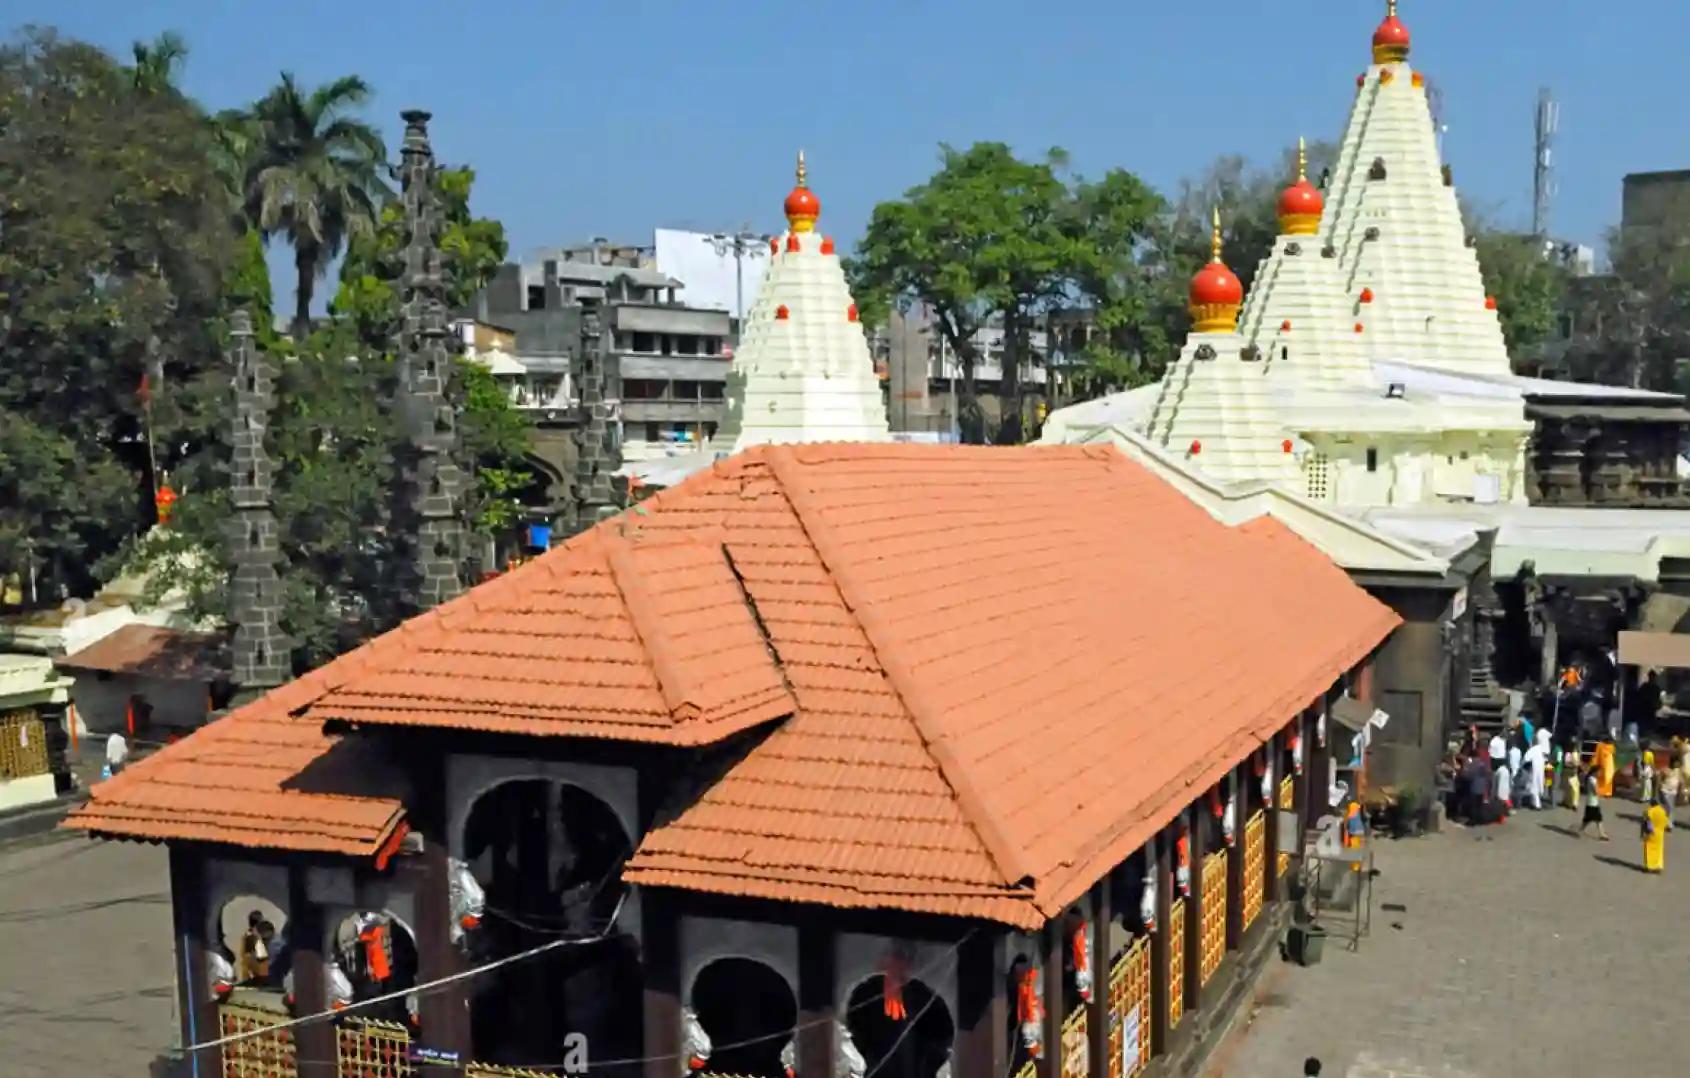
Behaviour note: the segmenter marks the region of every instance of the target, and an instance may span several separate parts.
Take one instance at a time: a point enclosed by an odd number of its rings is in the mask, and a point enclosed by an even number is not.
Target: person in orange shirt
[[[1615,774],[1617,770],[1616,755],[1616,746],[1612,740],[1604,739],[1599,745],[1594,755],[1593,766],[1597,773],[1599,794],[1605,798],[1612,797]]]

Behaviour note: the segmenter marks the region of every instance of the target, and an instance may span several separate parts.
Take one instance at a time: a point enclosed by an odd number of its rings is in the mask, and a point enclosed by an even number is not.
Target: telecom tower
[[[1541,240],[1548,239],[1550,206],[1553,195],[1553,175],[1552,145],[1558,126],[1559,110],[1548,88],[1541,88],[1536,108],[1534,177],[1532,229],[1534,236]]]

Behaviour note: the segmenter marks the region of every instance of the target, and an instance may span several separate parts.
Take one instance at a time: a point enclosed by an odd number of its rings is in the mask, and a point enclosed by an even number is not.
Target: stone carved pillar
[[[398,411],[408,448],[401,466],[405,481],[399,532],[407,546],[409,569],[402,590],[410,608],[424,611],[458,594],[463,588],[464,531],[461,515],[465,478],[455,459],[458,443],[455,408],[447,395],[457,346],[447,324],[445,280],[438,240],[442,220],[434,188],[437,171],[427,133],[428,112],[413,110],[402,113],[406,125],[401,160],[402,193],[408,238],[404,254],[402,318],[395,352],[399,360]]]
[[[570,534],[582,531],[615,512],[621,506],[612,477],[621,464],[620,381],[615,355],[603,326],[604,310],[598,303],[588,302],[581,307],[581,343],[575,363],[574,382],[579,387],[581,419],[577,432],[578,457],[567,524]]]
[[[291,675],[290,643],[280,628],[282,597],[277,565],[280,559],[278,527],[273,507],[273,467],[265,447],[265,434],[274,403],[274,369],[256,345],[249,312],[243,310],[233,313],[229,356],[235,405],[232,415],[230,485],[233,512],[226,534],[231,560],[235,566],[230,595],[230,616],[235,627],[231,645],[232,675],[241,698],[251,698],[288,680]]]

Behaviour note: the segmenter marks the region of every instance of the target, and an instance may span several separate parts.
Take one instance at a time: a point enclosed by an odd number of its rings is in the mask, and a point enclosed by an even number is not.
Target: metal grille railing
[[[407,1078],[418,1073],[410,1054],[411,1038],[407,1027],[394,1023],[352,1016],[342,1020],[337,1027],[337,1066],[339,1078]]]
[[[1241,914],[1243,928],[1248,929],[1260,912],[1263,906],[1265,882],[1264,878],[1266,847],[1266,814],[1264,810],[1257,810],[1246,823],[1244,833],[1244,853]]]
[[[1167,926],[1168,958],[1168,1027],[1170,1031],[1178,1026],[1184,1012],[1184,987],[1186,979],[1186,952],[1185,939],[1186,899],[1178,898],[1171,902]]]
[[[287,1014],[230,1002],[219,1004],[219,1031],[221,1038],[269,1030],[221,1045],[222,1078],[297,1078],[296,1051],[291,1029],[272,1029],[288,1020]]]
[[[555,1075],[531,1069],[472,1062],[464,1065],[463,1078],[555,1078]]]
[[[9,780],[47,774],[50,770],[44,723],[33,708],[23,708],[0,714],[0,779]]]
[[[1109,988],[1110,1031],[1109,1042],[1108,1078],[1133,1078],[1150,1062],[1152,1051],[1149,1024],[1151,1001],[1151,950],[1148,937],[1140,936],[1116,961],[1111,969]]]
[[[1090,1078],[1087,1016],[1088,1005],[1082,1002],[1064,1020],[1061,1032],[1061,1059],[1059,1072],[1060,1078]]]
[[[1226,949],[1227,875],[1228,852],[1222,850],[1206,856],[1203,867],[1200,919],[1200,984],[1206,985],[1220,965]]]
[[[1016,1078],[1037,1078],[1037,1065],[1035,1060],[1029,1059],[1016,1074]]]

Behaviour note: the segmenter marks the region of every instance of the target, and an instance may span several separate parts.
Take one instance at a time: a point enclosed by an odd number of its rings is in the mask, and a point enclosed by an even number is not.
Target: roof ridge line
[[[803,466],[790,447],[767,448],[763,458],[790,505],[799,523],[873,651],[890,686],[903,703],[926,749],[955,795],[964,816],[1007,886],[1017,887],[1033,876],[987,801],[964,770],[943,735],[934,726],[932,712],[905,664],[883,645],[884,630],[878,618],[869,613],[855,582],[841,571],[842,560],[830,539],[813,526],[820,510],[799,483],[795,469]]]
[[[701,687],[693,682],[673,653],[672,643],[663,627],[663,618],[656,601],[633,562],[632,543],[627,537],[606,530],[600,537],[612,580],[630,616],[630,620],[650,663],[666,706],[672,718],[682,722],[699,717],[704,711],[699,698]]]

